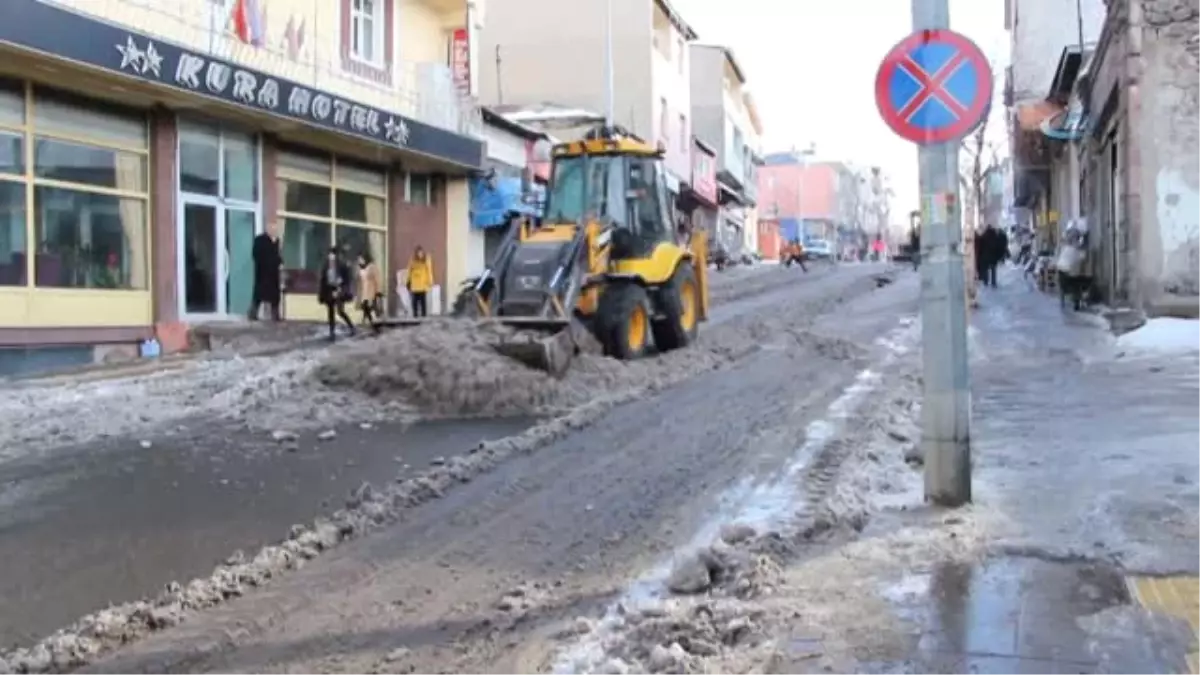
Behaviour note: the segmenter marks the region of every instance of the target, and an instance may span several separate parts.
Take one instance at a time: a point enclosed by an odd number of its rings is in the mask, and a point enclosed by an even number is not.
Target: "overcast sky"
[[[765,151],[783,150],[815,143],[818,159],[837,159],[882,166],[891,176],[896,194],[891,213],[904,214],[917,207],[917,172],[915,147],[893,135],[877,114],[873,90],[876,71],[882,56],[911,30],[910,0],[720,0],[673,0],[675,6],[705,42],[723,43],[733,49],[745,72],[761,114],[765,131]],[[1003,0],[950,0],[952,27],[977,42],[994,64],[997,91],[988,137],[995,139],[1004,137],[999,94],[1008,57],[1008,41],[1003,25]]]

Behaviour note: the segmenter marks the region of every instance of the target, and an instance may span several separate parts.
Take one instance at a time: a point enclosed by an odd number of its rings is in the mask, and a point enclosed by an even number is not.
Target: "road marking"
[[[1166,614],[1187,621],[1195,638],[1200,642],[1200,576],[1149,577],[1131,576],[1126,578],[1126,584],[1133,599],[1141,606],[1151,612]],[[1186,657],[1188,673],[1197,674],[1200,658],[1195,642]]]

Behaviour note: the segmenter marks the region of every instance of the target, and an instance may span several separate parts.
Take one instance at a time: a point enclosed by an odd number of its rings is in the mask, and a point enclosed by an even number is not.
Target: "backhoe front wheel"
[[[596,334],[606,355],[625,360],[635,359],[644,355],[649,347],[651,335],[648,293],[642,286],[631,282],[611,282],[601,290],[595,320]]]
[[[655,344],[660,352],[664,352],[685,347],[696,339],[698,330],[701,301],[699,286],[694,269],[688,261],[684,261],[677,268],[669,281],[659,289],[658,294],[660,319],[653,322],[652,327]]]

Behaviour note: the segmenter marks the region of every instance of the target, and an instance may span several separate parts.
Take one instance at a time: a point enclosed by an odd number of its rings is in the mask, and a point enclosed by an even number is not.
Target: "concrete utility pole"
[[[921,213],[921,310],[923,337],[923,378],[922,443],[925,465],[924,487],[926,500],[944,506],[957,506],[971,501],[970,403],[964,270],[958,172],[958,141],[919,146]],[[912,0],[911,7],[914,31],[950,28],[948,0]]]

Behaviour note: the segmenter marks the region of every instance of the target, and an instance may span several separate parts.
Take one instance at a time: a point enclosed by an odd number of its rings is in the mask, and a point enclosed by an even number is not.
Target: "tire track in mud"
[[[568,646],[551,662],[554,672],[662,672],[783,672],[771,669],[779,656],[768,633],[782,629],[765,623],[780,623],[778,601],[769,599],[786,587],[784,568],[859,536],[873,512],[877,491],[895,492],[891,479],[878,480],[872,473],[889,472],[885,465],[904,471],[902,446],[907,442],[895,429],[916,423],[910,397],[917,396],[911,366],[897,367],[896,362],[911,349],[905,342],[916,335],[913,324],[908,322],[876,342],[890,351],[880,363],[862,373],[829,408],[827,419],[840,420],[839,429],[822,432],[823,419],[810,423],[808,436],[815,446],[809,454],[801,447],[796,462],[780,482],[794,485],[793,510],[774,519],[747,510],[706,531],[718,533],[689,545],[675,561],[669,576],[638,583],[652,585],[661,592],[626,593],[608,608],[603,620],[557,634]],[[783,608],[793,619],[798,615],[793,608]]]
[[[510,493],[485,500],[483,512],[464,504],[461,499],[443,500],[438,498],[464,491],[461,483],[472,482],[493,470],[508,458],[526,456],[544,446],[557,442],[562,445],[570,434],[594,423],[619,401],[610,400],[580,410],[521,437],[481,447],[467,457],[452,459],[448,464],[417,479],[399,485],[364,491],[352,498],[353,503],[328,521],[319,521],[312,529],[298,528],[289,541],[262,560],[269,547],[251,562],[222,566],[215,576],[219,583],[193,606],[178,607],[179,612],[163,611],[160,602],[144,603],[131,609],[138,624],[121,626],[115,635],[105,635],[96,621],[84,622],[85,637],[111,648],[113,638],[121,642],[141,637],[145,632],[186,620],[187,625],[163,635],[163,641],[152,639],[126,652],[113,661],[98,663],[96,667],[103,670],[174,670],[178,669],[267,670],[274,664],[301,661],[322,670],[356,669],[352,662],[365,669],[380,666],[375,661],[325,662],[319,654],[328,651],[339,652],[344,650],[333,625],[322,630],[333,634],[324,647],[291,644],[285,653],[258,653],[260,658],[239,666],[238,657],[255,652],[253,648],[230,651],[230,647],[268,630],[270,623],[312,610],[321,591],[311,591],[310,579],[295,579],[306,572],[288,576],[244,600],[207,614],[196,614],[196,610],[220,604],[223,598],[237,597],[286,569],[300,567],[322,550],[399,518],[408,521],[406,513],[411,507],[434,500],[454,504],[437,508],[427,517],[414,517],[409,525],[400,525],[420,554],[401,568],[416,581],[434,582],[438,577],[446,577],[443,583],[416,584],[412,593],[419,599],[412,604],[425,610],[419,613],[446,617],[477,614],[488,602],[479,598],[497,594],[498,577],[492,569],[470,575],[462,571],[472,558],[480,558],[479,547],[464,546],[460,537],[445,538],[444,530],[460,531],[464,528],[495,530],[497,513],[523,517],[534,530],[562,530],[561,519],[556,522],[553,510],[530,520],[530,514],[539,514],[537,494],[562,488],[562,478],[575,489],[585,493],[597,476],[606,475],[610,489],[620,490],[621,476],[629,474],[628,458],[606,461],[604,451],[597,449],[589,455],[591,473],[578,474],[583,480],[571,482],[569,466],[563,466],[566,475],[530,477],[517,475],[511,482],[500,482],[498,490]],[[682,365],[679,377],[630,396],[626,400],[663,390],[706,370],[729,368],[756,351],[738,346],[746,340],[744,334],[770,333],[761,320],[744,316],[707,332],[693,355],[686,350],[673,358],[696,361],[692,366]],[[828,346],[805,335],[803,328],[822,311],[846,298],[868,292],[876,286],[865,274],[843,278],[820,297],[791,298],[781,316],[770,318],[795,345],[823,349]],[[494,623],[466,620],[465,624],[441,622],[420,630],[424,634],[435,633],[455,646],[449,654],[426,654],[414,664],[420,669],[436,670],[445,668],[446,663],[467,665],[480,663],[471,656],[480,654],[468,647],[466,662],[457,651],[464,643],[454,637],[455,625],[467,627],[467,635],[483,631],[489,635],[511,636],[524,629],[500,630],[506,619],[519,627],[527,621],[511,608],[498,613]],[[374,615],[380,608],[373,606],[379,597],[377,585],[389,582],[374,564],[352,571],[346,569],[357,567],[351,560],[358,554],[370,559],[372,546],[336,556],[326,565],[325,576],[317,572],[316,588],[370,586],[373,600],[358,600],[373,605],[368,614]],[[88,661],[91,657],[79,650],[96,646],[71,639],[69,630],[58,636],[57,652],[66,657],[60,658],[51,650],[48,668],[61,669]],[[588,559],[621,548],[622,538],[619,532],[613,540],[606,534],[600,546],[576,537],[560,554],[571,556],[576,549],[588,552],[575,566],[589,567]],[[652,508],[631,503],[623,506],[620,520],[641,519],[654,515]],[[237,616],[243,639],[231,638],[221,622]],[[548,581],[541,587],[521,588],[521,597],[528,598],[546,594],[553,582]],[[532,547],[555,545],[560,542],[539,541],[537,536],[526,531],[522,544]],[[164,645],[189,645],[187,658],[181,653],[155,651]],[[266,575],[244,567],[258,562],[271,563]],[[605,443],[629,443],[634,440],[626,432],[609,439]],[[504,543],[492,533],[482,537],[497,547],[512,546],[512,542]],[[395,635],[389,635],[387,640],[380,636],[360,640],[375,646],[378,641],[395,641]],[[548,562],[542,573],[554,570],[560,575],[564,566]],[[205,590],[189,586],[173,591],[177,603],[180,593]],[[515,607],[524,604],[532,608],[536,603],[503,601]],[[712,396],[703,395],[698,400],[711,407]],[[493,555],[492,563],[502,563],[505,555]],[[383,558],[394,558],[398,551],[385,553]],[[262,615],[263,606],[270,606],[265,619]],[[592,509],[586,509],[580,516],[587,518]],[[388,543],[379,537],[373,537],[375,543]],[[255,602],[256,595],[262,595],[262,602]],[[571,601],[567,606],[577,606],[579,601]],[[355,642],[351,637],[341,637],[346,641]],[[433,596],[429,603],[420,600]],[[563,583],[561,576],[553,581]],[[339,621],[338,628],[348,623]],[[472,510],[480,516],[472,518]]]

